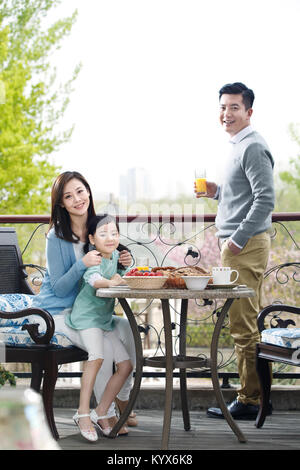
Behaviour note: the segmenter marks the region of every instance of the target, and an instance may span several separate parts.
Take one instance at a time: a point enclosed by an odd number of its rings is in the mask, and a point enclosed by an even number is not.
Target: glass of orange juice
[[[149,270],[149,258],[147,257],[141,256],[136,258],[136,266],[139,271],[145,271]]]
[[[207,192],[206,179],[206,170],[204,169],[195,169],[195,178],[196,188],[197,192],[201,193],[205,193]]]

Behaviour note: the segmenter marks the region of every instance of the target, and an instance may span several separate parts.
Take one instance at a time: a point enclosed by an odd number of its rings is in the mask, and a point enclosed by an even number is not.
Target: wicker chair
[[[295,325],[294,321],[290,319],[284,320],[277,320],[277,327],[266,330],[264,325],[266,316],[274,312],[288,312],[296,315],[300,315],[300,307],[276,304],[277,305],[271,305],[262,310],[258,316],[258,329],[262,336],[262,342],[256,344],[256,366],[261,388],[261,400],[260,409],[255,424],[258,428],[262,427],[269,410],[269,405],[271,386],[271,381],[270,362],[279,362],[295,366],[300,366],[300,328],[287,328],[288,325]]]
[[[33,315],[41,317],[46,322],[46,329],[41,334],[39,331],[39,325],[36,323],[23,325],[20,329],[27,330],[32,340],[31,344],[5,344],[5,363],[30,363],[32,371],[31,382],[31,387],[39,393],[43,379],[42,391],[41,392],[43,400],[46,417],[52,434],[55,439],[59,438],[54,419],[53,410],[53,397],[58,374],[58,366],[62,364],[83,361],[87,359],[87,353],[84,351],[74,346],[62,347],[50,342],[54,334],[55,327],[53,317],[45,310],[37,308],[28,308],[10,313],[6,311],[0,310],[0,320],[13,320]],[[26,280],[27,276],[19,247],[16,233],[14,228],[0,228],[0,294],[34,294]]]

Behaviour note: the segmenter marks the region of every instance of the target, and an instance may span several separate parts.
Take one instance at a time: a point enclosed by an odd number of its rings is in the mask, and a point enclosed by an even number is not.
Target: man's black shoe
[[[245,404],[236,399],[227,406],[227,407],[233,418],[237,420],[255,420],[257,416],[259,409],[259,405]],[[207,411],[207,416],[215,418],[224,418],[223,414],[220,408],[209,408]],[[272,406],[270,402],[270,408],[268,414],[272,414]]]

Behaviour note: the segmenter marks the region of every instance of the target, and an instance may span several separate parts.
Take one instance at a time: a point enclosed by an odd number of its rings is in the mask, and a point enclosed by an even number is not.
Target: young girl
[[[81,289],[74,303],[71,314],[65,316],[66,325],[78,330],[83,344],[89,355],[82,377],[79,407],[73,418],[80,430],[82,435],[89,440],[97,440],[97,434],[91,422],[99,426],[104,435],[108,435],[112,429],[109,425],[107,412],[132,370],[132,366],[125,348],[114,328],[114,318],[113,318],[115,299],[95,297],[96,289],[115,286],[125,283],[120,274],[124,274],[124,269],[118,269],[119,252],[117,250],[119,243],[119,228],[113,217],[106,215],[92,217],[88,226],[88,234],[90,242],[98,253],[100,264],[87,269],[83,277]],[[101,367],[104,356],[104,337],[108,338],[112,345],[113,351],[113,356],[116,366],[116,372],[112,375],[107,384],[99,405],[90,413],[89,404],[97,373]],[[88,251],[87,245],[84,251]]]

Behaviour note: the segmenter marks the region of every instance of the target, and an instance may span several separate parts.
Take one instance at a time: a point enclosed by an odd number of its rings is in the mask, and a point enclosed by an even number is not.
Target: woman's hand
[[[96,250],[91,250],[93,251],[89,251],[82,259],[83,262],[87,268],[89,267],[96,266],[100,264],[101,264],[102,258],[101,254]]]
[[[122,265],[126,267],[130,266],[132,262],[132,258],[130,252],[126,250],[123,250],[120,252],[119,261]]]

